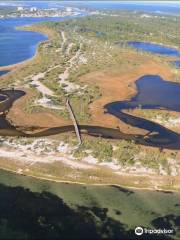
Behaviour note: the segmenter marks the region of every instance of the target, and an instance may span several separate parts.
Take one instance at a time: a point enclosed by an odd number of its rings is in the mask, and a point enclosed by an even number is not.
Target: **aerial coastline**
[[[180,235],[179,225],[180,207],[179,203],[180,195],[180,40],[179,13],[180,5],[175,3],[134,2],[108,1],[89,1],[29,1],[0,1],[0,172],[0,238],[5,239],[72,239],[76,238],[103,239],[137,239],[137,229],[143,229],[143,238],[179,240]]]
[[[171,67],[167,65],[169,59],[162,63],[162,58],[158,56],[154,56],[150,54],[143,54],[139,55],[134,49],[122,50],[115,47],[114,51],[118,50],[125,59],[131,59],[133,64],[130,68],[129,65],[124,65],[130,69],[128,74],[125,67],[119,69],[118,71],[116,64],[107,68],[107,70],[93,70],[92,72],[84,74],[79,78],[80,83],[90,84],[94,84],[101,93],[89,106],[89,113],[91,116],[91,123],[86,122],[92,127],[100,126],[106,128],[119,129],[123,136],[123,132],[129,134],[130,140],[137,141],[132,135],[137,135],[147,134],[146,130],[135,128],[125,124],[114,116],[105,112],[104,111],[104,106],[108,103],[115,101],[125,100],[136,94],[137,90],[135,84],[136,80],[144,75],[159,75],[166,80],[171,80],[173,77]],[[56,112],[40,109],[40,112],[28,113],[24,110],[25,106],[31,99],[33,95],[36,99],[37,94],[37,90],[29,88],[27,84],[20,88],[27,93],[26,95],[14,103],[7,116],[8,121],[12,122],[14,126],[18,126],[20,129],[25,127],[38,126],[45,129],[56,127],[65,126],[72,124],[70,119],[59,117]],[[43,60],[41,56],[43,46],[46,52],[46,46],[51,46],[51,41],[56,41],[60,34],[54,29],[53,22],[48,26],[44,24],[35,25],[31,27],[25,27],[24,30],[38,31],[48,36],[48,40],[39,44],[36,54],[33,58],[21,63],[1,68],[3,70],[11,69],[12,71],[7,75],[1,77],[2,85],[6,86],[7,82],[12,80],[11,79],[16,72],[20,73],[27,69],[31,73],[31,65],[34,66]],[[119,175],[119,170],[115,170],[115,176],[118,172],[118,178],[120,179],[122,174],[132,176],[133,180],[129,185],[130,186],[137,181],[133,177],[141,174],[145,179],[145,176],[152,178],[154,174],[156,180],[157,175],[149,170],[142,170],[146,172],[135,173],[129,173],[125,172]],[[173,184],[172,190],[179,189],[179,184],[178,175],[173,176],[169,176],[168,185],[171,185],[173,179]],[[40,71],[32,78],[35,84],[40,84],[39,78],[42,78],[46,74]],[[112,174],[114,170],[108,164],[104,167],[100,167],[104,174]],[[83,163],[82,166],[77,164],[76,168],[96,168],[96,164],[91,166],[91,161],[93,162],[93,157],[89,163]],[[61,31],[60,35],[62,38],[61,48],[67,40],[65,31]],[[30,174],[19,167],[13,166],[12,170],[17,167],[16,173],[24,174]],[[47,87],[52,90],[51,86],[45,84],[43,87],[42,83],[39,87],[42,95]],[[164,185],[167,184],[165,180],[163,185],[160,183],[164,177],[158,181],[160,185],[156,184],[156,188],[170,188]],[[102,177],[92,176],[97,181],[102,181]],[[141,181],[136,182],[135,187],[141,187]],[[81,126],[85,125],[86,120],[81,123],[81,119],[78,124]],[[77,86],[66,82],[73,88]],[[133,61],[138,61],[137,66],[134,65]],[[126,181],[126,177],[122,177],[122,181]],[[54,52],[60,52],[59,47]],[[66,75],[63,75],[64,78],[67,74],[67,68],[65,68]],[[4,155],[7,165],[9,165],[5,155]],[[148,187],[152,184],[150,182],[146,184]],[[72,42],[68,45],[72,48]],[[36,169],[32,170],[37,174]],[[68,153],[64,155],[68,158]],[[71,62],[74,57],[72,54]],[[67,47],[67,52],[69,52],[69,48]],[[59,157],[54,155],[55,159]],[[116,180],[111,182],[115,184]],[[54,68],[52,65],[49,69]],[[62,164],[65,164],[64,159]],[[73,163],[68,163],[73,166]],[[174,183],[177,179],[177,184]],[[23,121],[24,126],[21,125]],[[37,162],[39,165],[39,158]],[[44,104],[43,106],[49,106]],[[97,170],[99,167],[97,164]],[[59,106],[55,107],[58,109]],[[15,89],[19,86],[17,85]]]

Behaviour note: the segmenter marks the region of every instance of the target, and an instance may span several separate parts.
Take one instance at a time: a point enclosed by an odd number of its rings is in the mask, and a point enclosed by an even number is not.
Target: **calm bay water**
[[[30,25],[34,23],[46,21],[52,21],[52,18],[13,18],[9,19],[1,19],[0,22],[0,66],[4,66],[13,64],[18,63],[32,57],[35,54],[37,45],[39,42],[47,40],[47,36],[44,35],[36,32],[26,31],[16,30],[15,28],[18,26]],[[53,17],[53,20],[62,20],[58,18],[54,19]]]

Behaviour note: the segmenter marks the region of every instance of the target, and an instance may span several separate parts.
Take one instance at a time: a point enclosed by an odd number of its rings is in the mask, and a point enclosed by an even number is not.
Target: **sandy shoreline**
[[[53,179],[51,178],[39,176],[37,176],[29,174],[20,173],[17,171],[12,170],[7,168],[1,167],[0,166],[0,170],[6,171],[12,173],[13,173],[20,176],[31,177],[35,179],[41,180],[58,183],[76,184],[80,185],[95,186],[113,186],[122,187],[128,189],[132,189],[142,191],[142,190],[153,191],[171,192],[174,192],[179,193],[179,190],[171,189],[158,188],[144,187],[137,187],[120,184],[110,183],[88,183],[76,181],[58,180]],[[131,174],[130,176],[132,176]]]

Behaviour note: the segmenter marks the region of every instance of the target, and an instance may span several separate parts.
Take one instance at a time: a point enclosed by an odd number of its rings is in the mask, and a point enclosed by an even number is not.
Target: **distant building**
[[[30,10],[32,12],[36,12],[37,10],[37,8],[35,7],[31,7]]]
[[[152,18],[152,16],[147,14],[143,14],[139,17],[144,18]]]
[[[17,11],[23,11],[25,9],[22,7],[17,7]]]
[[[72,12],[72,8],[70,7],[66,7],[66,11],[68,12]]]

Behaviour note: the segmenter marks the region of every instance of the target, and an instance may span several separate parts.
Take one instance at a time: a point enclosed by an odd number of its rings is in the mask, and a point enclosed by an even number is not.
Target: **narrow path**
[[[62,74],[59,75],[59,81],[60,85],[64,84],[68,85],[65,88],[66,91],[69,92],[76,90],[77,90],[81,87],[79,85],[72,83],[68,81],[67,81],[69,77],[70,73],[70,71],[76,62],[76,61],[80,55],[80,49],[75,53],[74,57],[73,55],[69,61],[69,65]]]
[[[66,67],[63,73],[59,75],[59,80],[60,85],[64,84],[68,85],[65,88],[66,91],[69,92],[79,89],[81,87],[78,85],[67,81],[68,78],[70,73],[69,72],[72,68],[78,58],[80,54],[80,49],[75,53],[74,57],[73,55],[69,61],[69,66]],[[60,66],[55,66],[42,73],[38,73],[38,74],[32,77],[32,84],[36,85],[36,89],[44,95],[53,96],[55,96],[55,93],[49,88],[42,83],[39,79],[44,78],[46,73]],[[67,40],[67,38],[65,35],[64,31],[61,32],[62,40],[62,46],[61,44],[62,51]],[[69,56],[70,52],[70,51],[73,45],[73,43],[70,43],[67,50],[67,53]]]
[[[39,79],[44,78],[46,72],[42,73],[39,73],[36,75],[32,77],[32,84],[36,85],[36,87],[38,90],[40,92],[44,95],[54,96],[54,92],[43,84],[43,83],[39,81]]]
[[[61,49],[63,49],[65,44],[67,40],[66,36],[65,35],[64,31],[61,31],[62,42],[61,45]]]
[[[74,44],[75,43],[70,43],[68,46],[67,51],[66,49],[66,54],[69,55],[72,48]]]

